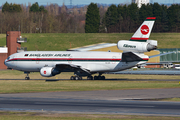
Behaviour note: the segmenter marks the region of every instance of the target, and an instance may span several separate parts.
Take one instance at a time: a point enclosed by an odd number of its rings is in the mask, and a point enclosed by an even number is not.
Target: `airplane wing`
[[[173,53],[176,53],[174,52],[167,52],[169,53],[164,53],[156,55],[150,56],[148,57],[151,58],[161,56]]]
[[[122,53],[122,57],[121,62],[128,62],[139,61],[143,60],[143,59],[136,55],[132,52],[124,52],[126,53]]]
[[[71,64],[56,64],[56,67],[55,68],[60,71],[64,72],[65,71],[72,71],[72,72],[76,71],[80,73],[91,74],[89,70],[85,69],[80,66]]]

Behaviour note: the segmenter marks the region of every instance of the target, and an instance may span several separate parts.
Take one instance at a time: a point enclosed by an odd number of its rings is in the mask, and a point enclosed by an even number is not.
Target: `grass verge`
[[[1,120],[12,120],[16,119],[21,120],[27,119],[26,120],[32,119],[39,120],[47,120],[51,119],[56,120],[89,120],[107,120],[111,119],[116,120],[122,119],[123,120],[161,120],[175,120],[180,119],[180,117],[176,117],[160,116],[148,116],[130,115],[116,115],[98,114],[65,114],[51,113],[47,113],[23,112],[0,112]]]
[[[12,70],[8,70],[6,71],[0,71],[0,93],[18,93],[39,92],[45,92],[66,91],[83,91],[104,90],[112,90],[133,89],[147,89],[168,88],[180,88],[179,81],[155,81],[152,79],[163,79],[163,77],[167,78],[168,80],[168,77],[172,79],[173,77],[176,78],[180,76],[160,76],[156,75],[157,76],[151,75],[106,75],[107,80],[101,81],[103,80],[77,80],[79,81],[71,80],[63,80],[65,79],[69,79],[69,77],[73,74],[71,73],[64,73],[56,76],[52,78],[48,78],[48,80],[58,80],[54,82],[46,82],[47,78],[42,77],[39,73],[35,73],[31,74],[31,79],[42,79],[40,80],[23,80],[25,76],[23,73],[15,70],[11,71]],[[141,79],[148,79],[146,80],[139,80]],[[136,79],[135,81],[133,80]]]
[[[167,88],[179,88],[180,86],[176,81],[164,81],[166,82],[160,81],[97,81],[99,80],[89,81],[65,81],[47,82],[40,80],[23,81],[21,80],[1,80],[0,83],[0,93],[19,93],[38,92],[46,92],[65,91],[84,91],[103,90],[115,90],[134,89],[148,89]]]
[[[180,98],[166,98],[162,99],[152,99],[150,100],[157,101],[169,101],[176,102],[180,102]]]

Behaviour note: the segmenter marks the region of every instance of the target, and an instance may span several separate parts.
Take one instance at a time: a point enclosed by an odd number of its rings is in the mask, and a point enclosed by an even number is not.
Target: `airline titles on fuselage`
[[[30,57],[70,57],[72,55],[70,54],[26,54],[23,56]]]
[[[136,48],[136,46],[132,45],[124,44],[123,47],[132,48]]]

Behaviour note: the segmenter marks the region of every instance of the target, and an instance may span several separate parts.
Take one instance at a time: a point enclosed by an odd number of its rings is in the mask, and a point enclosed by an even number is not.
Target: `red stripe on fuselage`
[[[108,58],[110,59],[106,58],[14,58],[8,61],[12,61],[25,60],[29,61],[27,60],[32,61],[30,60],[35,61],[39,61],[43,60],[41,61],[45,60],[49,60],[53,61],[54,59],[54,61],[61,60],[69,60],[73,61],[74,59],[74,61],[78,60],[82,60],[89,61],[87,60],[93,61],[91,60],[98,61],[102,61],[100,60],[105,61],[119,61],[122,59],[116,59]]]

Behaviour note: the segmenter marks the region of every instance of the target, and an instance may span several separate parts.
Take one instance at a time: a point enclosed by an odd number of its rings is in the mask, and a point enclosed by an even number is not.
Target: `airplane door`
[[[72,60],[73,60],[71,55],[70,57],[69,55],[68,63],[71,64],[72,64]]]
[[[116,61],[116,56],[113,56],[112,58],[112,62],[110,63],[115,64],[116,63],[115,59]]]
[[[16,56],[12,56],[12,59],[16,58],[14,57]],[[13,59],[12,64],[14,64],[14,60]],[[16,62],[17,62],[17,61],[16,60]]]
[[[36,64],[39,64],[40,59],[39,56],[36,56]]]

